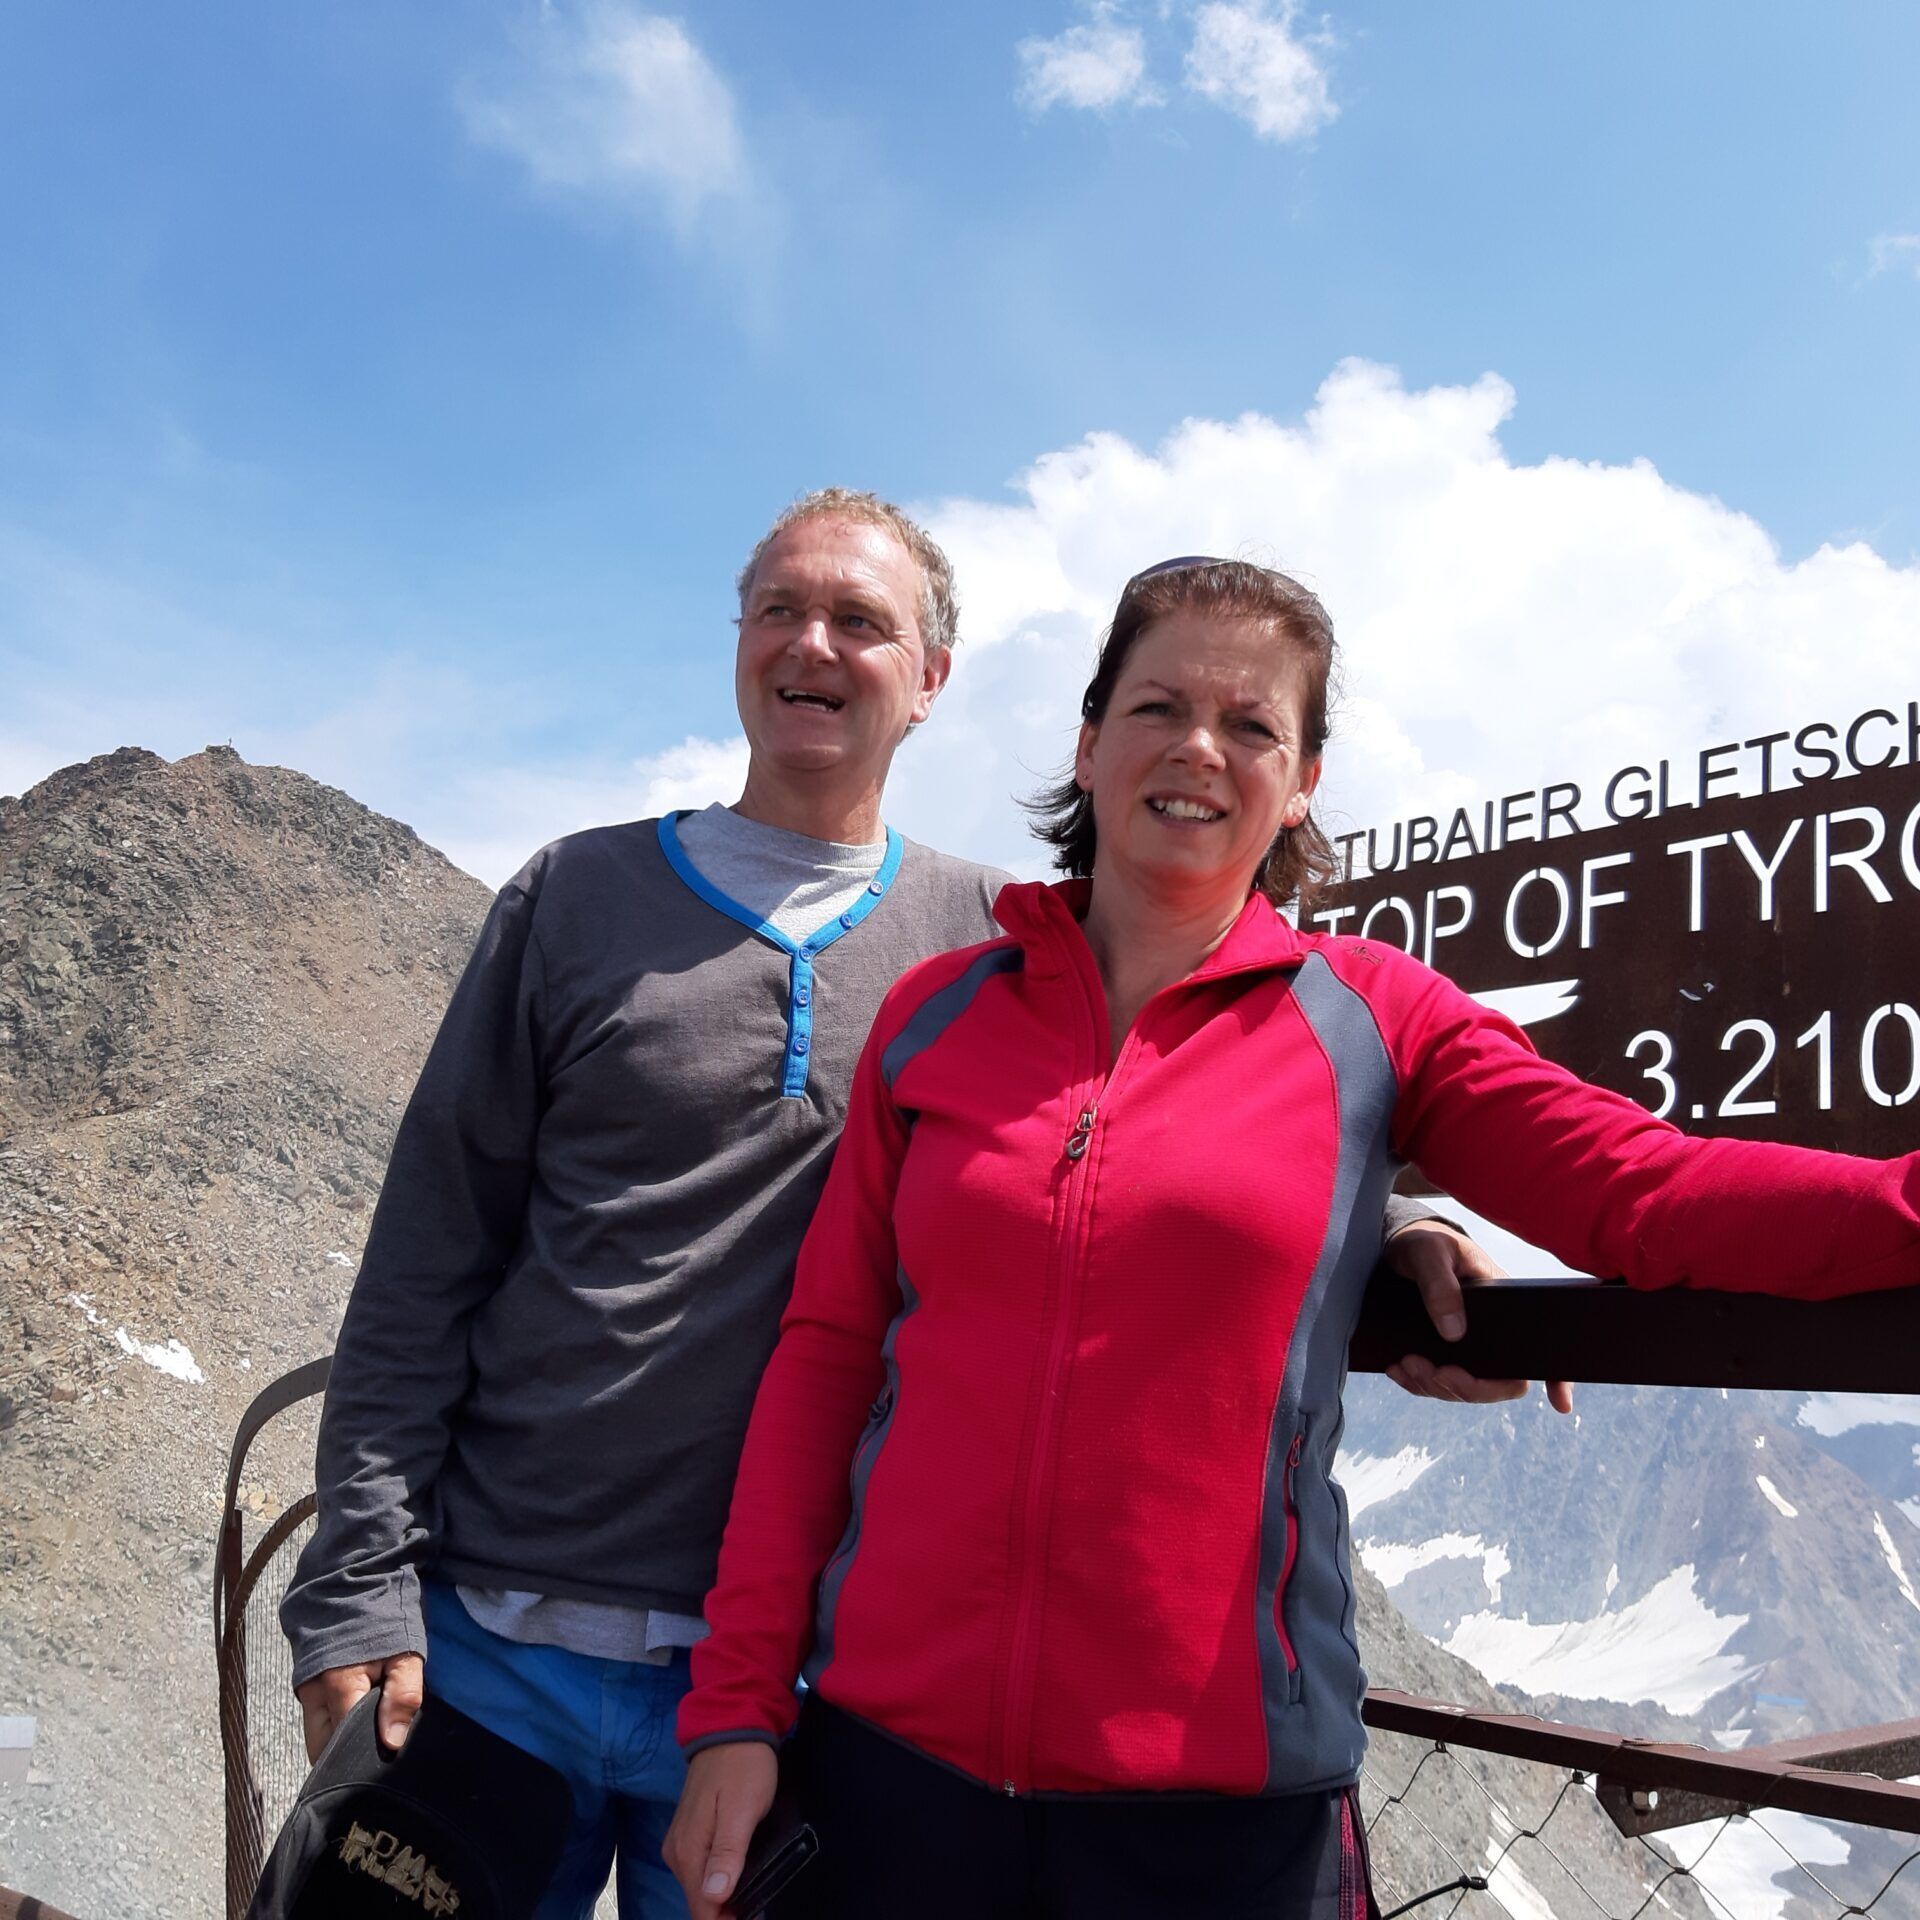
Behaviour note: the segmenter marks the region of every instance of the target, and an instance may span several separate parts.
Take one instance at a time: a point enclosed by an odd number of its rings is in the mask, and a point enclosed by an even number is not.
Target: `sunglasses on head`
[[[1122,594],[1123,599],[1142,583],[1153,578],[1171,573],[1208,567],[1223,564],[1217,556],[1189,555],[1164,560],[1138,572],[1130,578]],[[1081,709],[1083,718],[1089,720],[1093,719],[1094,689],[1090,684],[1083,697]]]

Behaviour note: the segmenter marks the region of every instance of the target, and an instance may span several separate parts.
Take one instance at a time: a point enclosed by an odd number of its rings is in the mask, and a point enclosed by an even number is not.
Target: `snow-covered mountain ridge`
[[[1648,1701],[1729,1746],[1905,1717],[1920,1689],[1920,1399],[1615,1388],[1581,1388],[1573,1418],[1554,1416],[1540,1399],[1490,1409],[1412,1401],[1380,1381],[1352,1381],[1343,1464],[1358,1551],[1411,1620],[1493,1679],[1542,1695],[1595,1702],[1608,1724],[1621,1724],[1617,1709]]]
[[[1503,1407],[1471,1408],[1412,1400],[1378,1379],[1352,1379],[1340,1467],[1358,1555],[1406,1618],[1501,1688],[1513,1708],[1652,1738],[1737,1747],[1911,1717],[1920,1698],[1920,1397],[1580,1387],[1573,1418],[1555,1416],[1540,1397]],[[1702,1861],[1701,1879],[1739,1920],[1809,1920],[1835,1912],[1794,1859],[1855,1900],[1870,1896],[1913,1849],[1909,1836],[1775,1814],[1665,1836],[1676,1858]],[[1920,1884],[1910,1866],[1873,1910],[1879,1920],[1920,1913]]]

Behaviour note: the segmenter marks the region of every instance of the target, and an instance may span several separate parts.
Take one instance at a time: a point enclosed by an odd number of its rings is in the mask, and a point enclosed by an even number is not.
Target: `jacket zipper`
[[[1031,1714],[1031,1690],[1036,1678],[1031,1646],[1037,1582],[1033,1562],[1050,1475],[1050,1456],[1073,1313],[1080,1236],[1088,1182],[1086,1160],[1098,1118],[1098,1099],[1089,1096],[1062,1148],[1068,1169],[1067,1240],[1059,1266],[1060,1277],[1037,1426],[1029,1462],[1022,1512],[1023,1563],[1018,1572],[1018,1593],[1002,1711],[1001,1748],[1002,1792],[1015,1796],[1026,1764],[1018,1758]]]
[[[1283,1481],[1286,1539],[1283,1563],[1274,1598],[1274,1619],[1290,1680],[1298,1675],[1299,1663],[1286,1621],[1285,1603],[1298,1552],[1299,1523],[1295,1489],[1295,1474],[1303,1453],[1304,1431],[1295,1434],[1288,1451]]]
[[[1020,1757],[1031,1742],[1031,1693],[1036,1680],[1032,1640],[1036,1581],[1033,1563],[1051,1472],[1050,1455],[1076,1295],[1075,1287],[1090,1179],[1089,1159],[1103,1097],[1110,1096],[1134,1048],[1149,1008],[1170,989],[1161,989],[1139,1010],[1116,1052],[1107,1056],[1106,1001],[1090,951],[1069,962],[1069,971],[1079,971],[1084,991],[1087,969],[1094,969],[1094,989],[1086,998],[1093,1019],[1096,1071],[1088,1083],[1088,1093],[1062,1148],[1067,1172],[1066,1243],[1061,1252],[1058,1289],[1037,1427],[1027,1462],[1018,1563],[1014,1569],[1017,1597],[999,1707],[998,1754],[1002,1793],[1011,1798],[1020,1792],[1028,1761]]]

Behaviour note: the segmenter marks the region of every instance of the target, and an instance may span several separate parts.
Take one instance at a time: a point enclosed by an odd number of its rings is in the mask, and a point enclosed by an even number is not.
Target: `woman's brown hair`
[[[1134,644],[1152,624],[1182,610],[1221,620],[1248,620],[1265,625],[1277,641],[1290,647],[1303,669],[1302,753],[1318,759],[1326,744],[1336,647],[1331,620],[1317,596],[1285,574],[1246,562],[1193,557],[1165,562],[1134,576],[1125,587],[1082,702],[1082,719],[1099,725]],[[1069,876],[1091,876],[1096,850],[1096,831],[1091,795],[1081,790],[1070,771],[1025,802],[1035,836],[1055,848],[1054,865]],[[1337,872],[1336,854],[1311,811],[1299,826],[1280,830],[1255,873],[1252,887],[1282,908],[1302,892],[1329,884]]]

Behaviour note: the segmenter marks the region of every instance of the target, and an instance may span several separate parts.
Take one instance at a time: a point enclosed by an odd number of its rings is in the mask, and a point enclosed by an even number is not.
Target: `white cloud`
[[[1060,103],[1079,109],[1104,110],[1123,104],[1155,105],[1159,97],[1147,79],[1144,41],[1141,31],[1103,19],[1071,28],[1050,39],[1030,38],[1019,43],[1017,51],[1021,67],[1019,95],[1022,104],[1036,113]]]
[[[534,850],[561,835],[580,830],[738,798],[746,780],[747,742],[740,736],[718,741],[691,736],[663,751],[628,763],[609,766],[496,767],[478,771],[433,802],[433,814],[414,823],[423,836],[457,865],[496,887],[514,874]]]
[[[463,87],[460,103],[472,138],[519,158],[543,186],[658,203],[684,231],[710,202],[743,194],[749,173],[731,91],[722,76],[678,21],[604,0],[587,0],[577,7],[547,7],[527,35],[510,69]]]
[[[1920,565],[1895,566],[1858,541],[1788,561],[1753,518],[1666,480],[1647,462],[1511,461],[1499,437],[1516,395],[1500,377],[1409,391],[1390,368],[1352,360],[1334,370],[1302,419],[1187,420],[1152,450],[1103,433],[1043,456],[1017,480],[1011,501],[947,500],[923,509],[958,569],[963,645],[939,710],[898,759],[888,809],[902,829],[964,853],[1037,872],[1043,866],[1008,799],[1064,760],[1099,632],[1130,572],[1167,554],[1211,552],[1266,559],[1302,577],[1325,597],[1341,635],[1347,681],[1323,789],[1331,825],[1373,825],[1563,778],[1600,783],[1617,767],[1819,719],[1836,720],[1919,696]]]
[[[1297,0],[1211,0],[1197,10],[1184,70],[1189,88],[1243,118],[1260,138],[1282,143],[1307,139],[1337,116],[1323,60],[1325,37],[1296,34]]]
[[[1895,566],[1859,541],[1788,560],[1752,517],[1665,480],[1650,464],[1510,459],[1500,439],[1516,395],[1498,376],[1410,391],[1390,368],[1352,360],[1334,369],[1302,416],[1187,420],[1152,448],[1100,433],[1040,456],[1002,499],[952,498],[920,509],[958,569],[963,646],[933,719],[901,749],[889,791],[888,818],[921,840],[1034,875],[1047,866],[1012,802],[1065,760],[1099,632],[1130,572],[1169,553],[1246,553],[1288,568],[1323,593],[1340,632],[1347,681],[1322,791],[1330,827],[1378,824],[1566,778],[1594,787],[1616,768],[1772,730],[1919,698],[1920,565]],[[0,528],[1,606],[27,649],[0,715],[0,791],[18,791],[56,766],[132,742],[173,756],[229,736],[248,758],[297,766],[408,822],[470,870],[497,883],[542,842],[580,825],[738,794],[745,752],[716,711],[665,730],[636,716],[633,759],[529,750],[531,737],[558,738],[576,704],[564,683],[491,684],[430,634],[384,666],[363,657],[332,696],[295,666],[323,657],[341,609],[280,606],[235,630],[25,547]],[[724,633],[716,627],[715,702],[725,696]]]
[[[1887,272],[1903,270],[1920,280],[1920,233],[1912,234],[1883,234],[1874,237],[1870,244],[1870,276],[1877,276]]]

